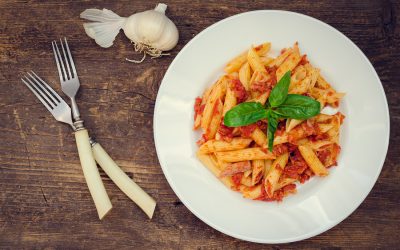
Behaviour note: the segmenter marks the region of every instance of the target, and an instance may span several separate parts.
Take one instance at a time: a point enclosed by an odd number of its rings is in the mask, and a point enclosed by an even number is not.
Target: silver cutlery
[[[74,130],[79,156],[85,179],[94,202],[100,219],[101,219],[112,209],[112,205],[106,191],[102,181],[95,161],[92,152],[87,130],[83,126],[83,122],[77,123],[72,121],[71,114],[71,109],[65,101],[41,78],[35,73],[32,70],[30,74],[28,71],[27,76],[21,79],[25,84],[36,96],[50,112],[54,117],[58,121],[69,124]]]
[[[91,139],[92,150],[95,159],[100,166],[117,186],[132,200],[151,218],[154,212],[156,202],[145,192],[130,178],[120,168],[112,159],[103,148],[103,147],[92,138]],[[75,100],[75,96],[80,87],[80,83],[73,58],[66,38],[64,38],[64,43],[60,38],[61,53],[56,41],[52,41],[52,45],[54,56],[58,71],[62,90],[71,100],[72,114],[74,121],[74,126],[78,128],[83,124],[78,107]]]

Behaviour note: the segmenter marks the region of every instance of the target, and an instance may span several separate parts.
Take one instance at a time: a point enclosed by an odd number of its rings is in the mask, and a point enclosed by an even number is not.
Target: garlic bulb
[[[102,47],[107,48],[111,46],[120,29],[122,28],[126,36],[131,40],[134,45],[135,51],[143,52],[143,58],[139,61],[127,59],[129,61],[140,63],[145,59],[146,53],[153,57],[158,57],[165,55],[164,51],[168,51],[175,47],[178,41],[179,36],[177,28],[173,22],[165,15],[167,4],[159,3],[154,10],[149,10],[134,14],[127,18],[121,17],[112,11],[107,9],[100,10],[96,9],[88,9],[81,13],[80,17],[94,22],[83,24],[86,34],[93,39],[95,39],[95,42]]]

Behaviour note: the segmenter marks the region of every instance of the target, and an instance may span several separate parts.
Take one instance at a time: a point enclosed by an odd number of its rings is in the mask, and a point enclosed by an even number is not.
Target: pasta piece
[[[242,84],[246,90],[247,91],[249,91],[250,87],[251,71],[250,65],[248,63],[244,63],[246,64],[243,64],[239,71],[239,79]]]
[[[285,131],[288,133],[289,132],[295,127],[303,122],[305,120],[290,119],[290,118],[286,120],[286,127]]]
[[[274,60],[274,58],[270,57],[262,56],[264,57],[260,57],[260,59],[262,63],[264,66],[268,66],[269,68],[269,66]]]
[[[295,45],[293,51],[279,67],[276,71],[277,82],[278,81],[282,78],[282,77],[287,71],[292,70],[296,67],[299,62],[300,62],[301,58],[297,45]]]
[[[252,178],[249,176],[247,176],[243,175],[240,183],[245,186],[250,187],[252,186]]]
[[[315,121],[319,123],[322,122],[326,122],[331,119],[332,119],[332,116],[330,115],[322,114],[318,114],[318,115],[314,117]]]
[[[252,170],[251,169],[249,170],[244,172],[244,176],[247,177],[248,177],[252,174]]]
[[[251,134],[251,138],[260,146],[266,148],[267,146],[267,137],[261,129],[257,127]]]
[[[293,51],[293,49],[291,48],[289,48],[287,49],[271,62],[269,66],[274,66],[279,67],[285,60]]]
[[[323,147],[327,145],[329,145],[333,143],[332,141],[328,140],[320,140],[316,141],[309,141],[307,145],[308,145],[314,150],[318,150]]]
[[[264,43],[260,45],[259,45],[254,48],[257,53],[259,56],[263,56],[267,53],[268,53],[271,47],[271,43],[269,42],[265,42],[267,43]]]
[[[228,164],[223,170],[220,174],[220,177],[224,177],[233,175],[238,173],[247,171],[251,169],[251,166],[250,161],[243,161],[241,162],[237,162]]]
[[[278,190],[284,187],[297,181],[296,179],[290,178],[286,178],[284,179],[279,181],[277,185],[276,186],[274,191]]]
[[[221,77],[214,88],[212,90],[209,97],[206,102],[201,120],[201,127],[203,131],[207,131],[209,125],[212,117],[215,104],[218,99],[222,99],[225,95],[226,91],[226,77]]]
[[[247,52],[244,52],[233,59],[225,66],[224,71],[227,73],[229,73],[237,71],[247,60]]]
[[[247,51],[243,53],[242,53],[233,59],[228,63],[224,69],[225,72],[228,73],[234,72],[239,70],[244,63],[246,63],[247,59],[247,55],[248,53]],[[255,49],[255,53],[256,51],[257,55],[261,56],[265,54],[270,50],[271,45],[272,44],[267,42],[258,46]]]
[[[201,123],[201,118],[202,116],[203,115],[200,114],[196,115],[196,116],[193,129],[196,130],[200,127]]]
[[[323,75],[319,75],[317,79],[316,86],[319,88],[326,89],[330,89],[331,87],[331,85],[321,76]]]
[[[263,193],[262,192],[262,184],[259,184],[259,185],[252,187],[245,187],[241,190],[244,198],[253,199],[253,200],[258,198],[262,197]]]
[[[288,134],[285,133],[285,134],[279,136],[275,136],[274,140],[273,145],[277,145],[282,144],[288,142]]]
[[[218,177],[220,175],[221,171],[217,166],[215,163],[215,159],[214,161],[212,155],[206,154],[202,154],[198,152],[197,151],[197,156],[200,161],[216,176]],[[223,177],[225,178],[220,178],[220,179],[228,188],[232,188],[235,186],[230,177]]]
[[[299,146],[298,148],[302,156],[312,171],[318,176],[324,176],[328,175],[328,171],[327,170],[318,158],[314,152],[310,147],[306,146]]]
[[[264,105],[265,105],[266,102],[270,94],[270,91],[263,93],[260,95],[259,95],[256,97],[250,100],[250,102],[258,102]]]
[[[247,55],[247,59],[250,66],[253,70],[253,71],[266,72],[266,70],[260,58],[254,48],[250,48]]]
[[[310,84],[309,89],[313,88],[316,84],[318,78],[320,74],[320,70],[311,66],[310,64],[306,64],[305,67],[307,71],[307,76],[309,76],[311,81]]]
[[[205,154],[214,152],[225,151],[243,149],[247,147],[248,147],[252,140],[251,139],[243,138],[233,138],[230,142],[214,140],[210,140],[201,145],[199,149],[200,153]]]
[[[263,151],[261,148],[257,147],[255,148],[249,148],[232,151],[221,152],[217,152],[215,153],[217,157],[224,161],[229,162],[235,162],[248,160],[267,159],[274,159],[275,157],[272,153],[268,151],[268,152]]]
[[[232,107],[236,106],[237,102],[235,94],[230,85],[229,87],[228,85],[227,89],[224,103],[223,108],[223,116],[225,116],[226,112],[228,112]]]
[[[252,177],[251,184],[254,185],[258,183],[262,178],[264,174],[265,166],[265,160],[253,160],[252,163]]]
[[[257,97],[265,92],[268,92],[268,96],[269,94],[270,89],[266,88],[268,80],[270,79],[270,77],[266,71],[255,71],[252,76],[249,84],[250,86],[251,96],[253,99]]]
[[[264,161],[265,170],[264,171],[264,177],[265,179],[272,165],[273,160],[269,159],[268,159]]]
[[[289,90],[293,88],[295,83],[297,83],[301,81],[306,78],[307,74],[307,70],[306,69],[303,65],[300,65],[295,68],[293,73],[291,77],[291,82],[289,88]]]
[[[272,165],[267,175],[264,183],[264,187],[266,192],[267,197],[271,198],[273,197],[274,189],[275,191],[278,184],[279,179],[288,161],[289,154],[288,153],[284,153],[276,158],[272,164]]]
[[[320,134],[326,133],[328,131],[332,128],[334,127],[334,125],[330,123],[328,124],[322,123],[318,123],[317,125],[317,129]]]
[[[222,116],[223,106],[223,105],[220,99],[217,99],[217,100],[214,105],[213,111],[213,115],[210,122],[209,126],[206,131],[206,135],[205,133],[207,139],[212,139],[214,138],[220,124]]]

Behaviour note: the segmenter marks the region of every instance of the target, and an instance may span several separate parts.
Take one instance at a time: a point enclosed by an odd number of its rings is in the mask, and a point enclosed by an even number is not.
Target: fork
[[[110,178],[121,190],[145,212],[149,218],[152,218],[156,204],[157,203],[130,178],[120,168],[112,159],[103,148],[103,147],[92,138],[90,138],[93,154],[95,159]],[[62,53],[61,53],[56,41],[52,41],[52,45],[54,56],[58,71],[62,90],[71,100],[72,114],[75,121],[74,124],[78,129],[83,124],[78,107],[76,103],[75,96],[80,86],[80,84],[74,61],[71,54],[68,43],[66,38],[64,36],[64,42],[60,38],[61,49]]]
[[[112,209],[112,205],[106,191],[102,181],[94,159],[89,141],[88,131],[83,127],[83,123],[78,123],[79,127],[72,121],[71,114],[71,109],[65,101],[41,78],[35,73],[32,71],[26,75],[28,75],[21,79],[25,84],[36,96],[50,112],[55,118],[58,121],[69,124],[74,130],[79,156],[85,179],[94,202],[100,219],[101,219]]]

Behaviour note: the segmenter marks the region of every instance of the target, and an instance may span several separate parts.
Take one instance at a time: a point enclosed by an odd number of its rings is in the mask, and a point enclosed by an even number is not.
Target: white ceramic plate
[[[380,81],[373,67],[358,47],[341,33],[325,23],[304,15],[283,11],[254,11],[230,17],[219,22],[204,30],[188,43],[175,58],[165,75],[158,93],[154,117],[154,133],[156,149],[162,169],[173,190],[188,209],[204,222],[223,233],[244,240],[263,243],[280,243],[297,241],[317,235],[333,227],[352,213],[366,197],[375,183],[383,165],[387,150],[389,138],[389,116],[386,98]],[[272,50],[276,52],[282,48],[292,46],[294,42],[298,41],[302,53],[306,53],[312,64],[320,69],[325,78],[339,91],[347,93],[341,104],[341,111],[346,117],[341,134],[342,151],[338,161],[338,166],[331,168],[329,177],[313,179],[303,185],[298,185],[298,194],[286,197],[282,203],[270,203],[243,199],[241,195],[228,189],[195,158],[197,147],[195,143],[199,138],[199,133],[193,131],[193,106],[195,97],[200,96],[205,88],[213,83],[223,72],[223,68],[227,61],[246,49],[252,44],[259,44],[265,41],[272,41]]]

